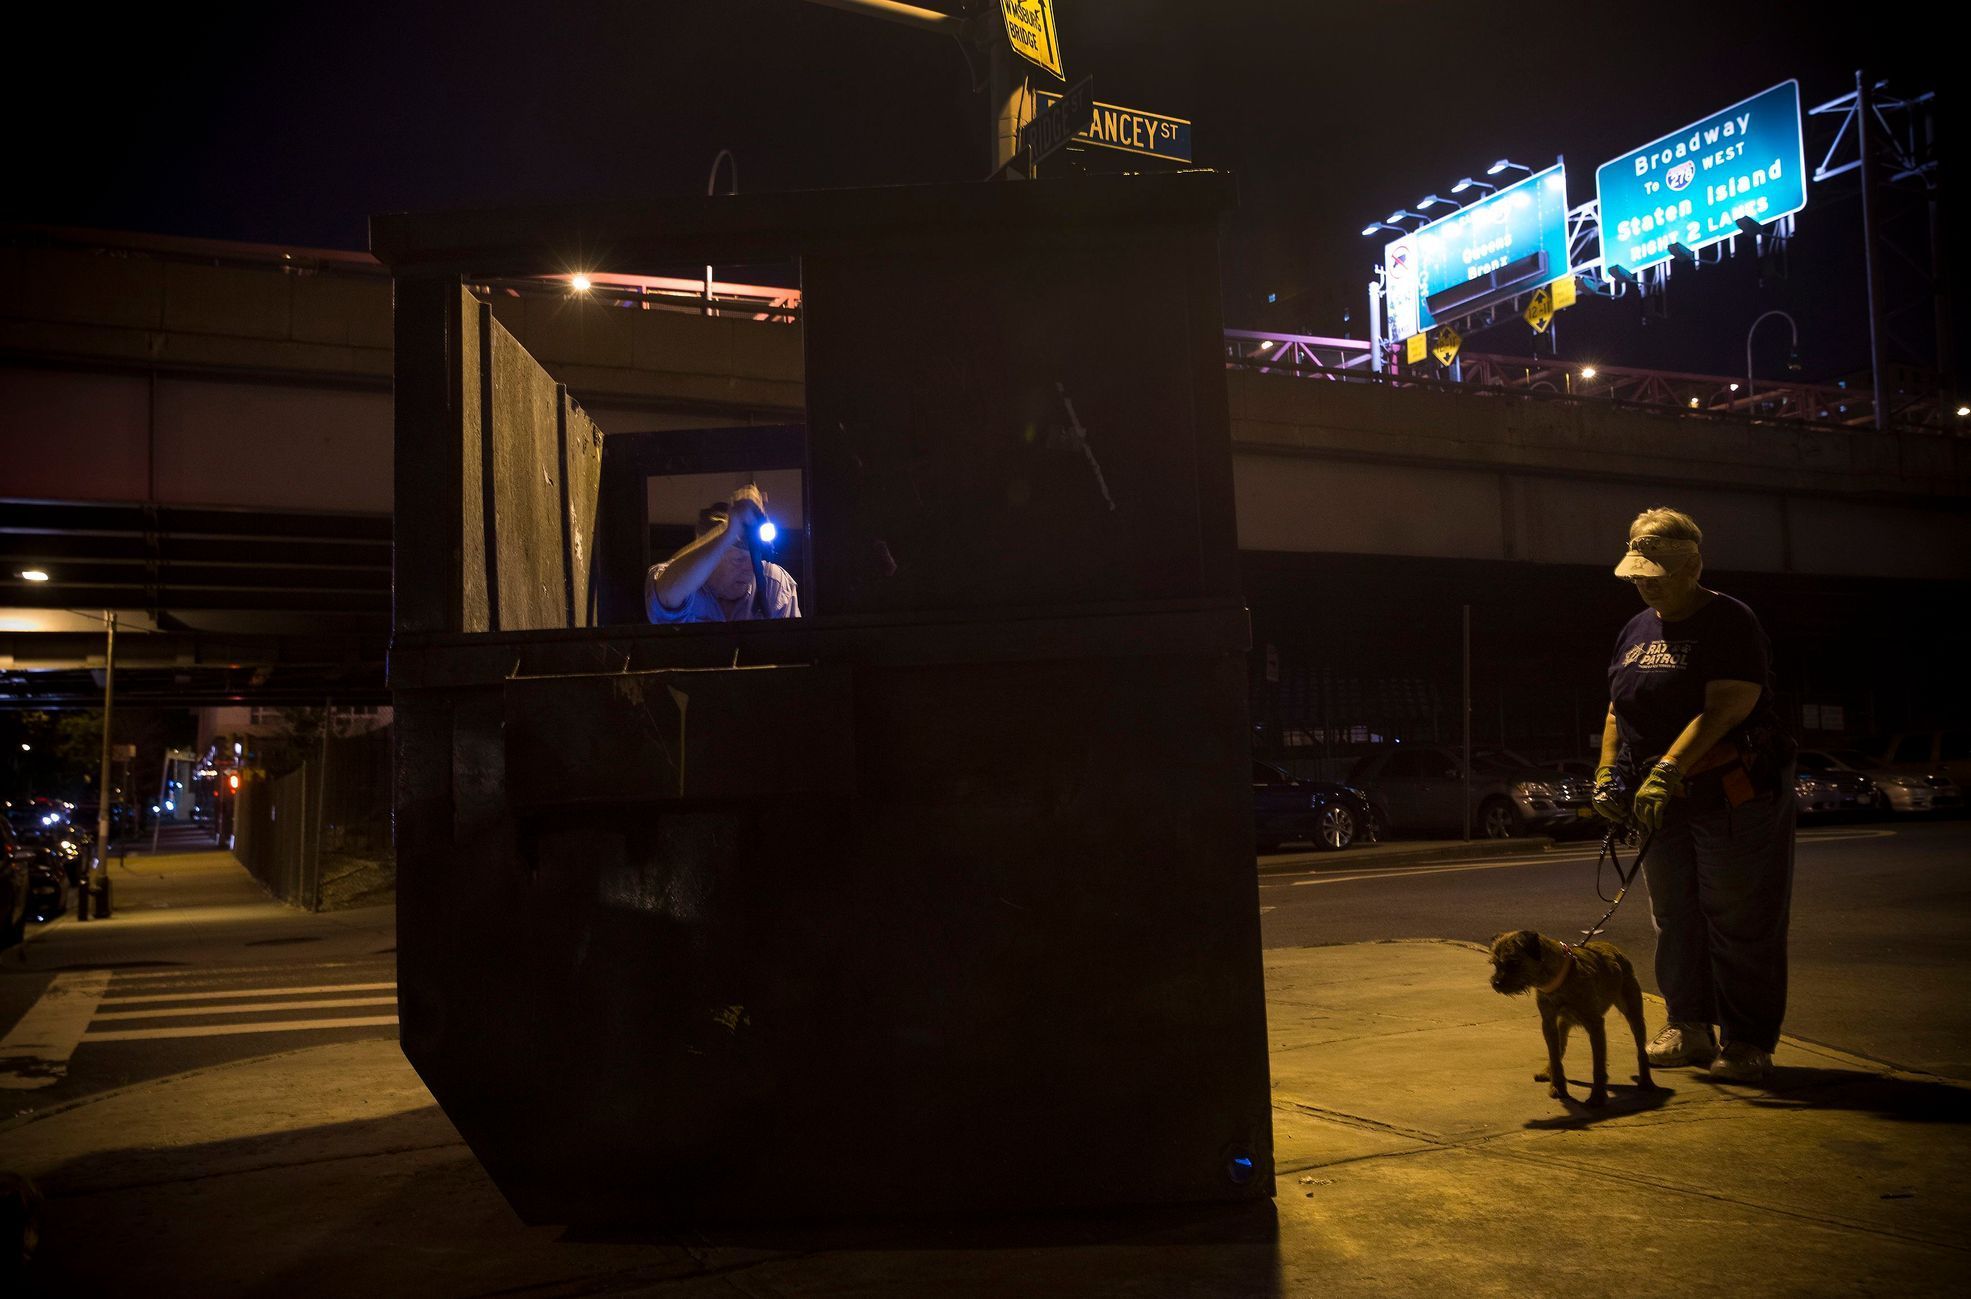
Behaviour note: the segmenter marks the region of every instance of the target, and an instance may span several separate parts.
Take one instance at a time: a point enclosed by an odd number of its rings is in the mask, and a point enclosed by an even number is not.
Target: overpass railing
[[[1457,377],[1414,370],[1374,371],[1372,345],[1368,341],[1227,329],[1225,351],[1227,368],[1335,382],[1354,382],[1472,394],[1507,394],[1535,399],[1592,400],[1626,408],[1692,418],[1818,426],[1850,430],[1875,427],[1872,392],[1842,384],[1810,384],[1622,367],[1565,363],[1553,358],[1518,358],[1487,354],[1461,353]],[[1971,419],[1939,401],[1934,393],[1893,391],[1888,422],[1891,427],[1971,435]]]

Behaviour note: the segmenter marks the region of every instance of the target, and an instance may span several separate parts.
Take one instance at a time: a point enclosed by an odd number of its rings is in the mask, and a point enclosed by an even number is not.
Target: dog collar
[[[1570,946],[1563,944],[1564,960],[1561,973],[1550,983],[1536,986],[1536,992],[1543,994],[1550,994],[1557,990],[1566,980],[1574,967],[1574,955],[1573,950]]]

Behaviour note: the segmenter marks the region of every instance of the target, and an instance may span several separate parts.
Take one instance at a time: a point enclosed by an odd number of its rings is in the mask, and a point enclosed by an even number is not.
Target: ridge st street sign
[[[1065,96],[1049,96],[1053,103],[1019,130],[1020,155],[1029,171],[1040,161],[1063,146],[1088,123],[1094,107],[1091,77],[1085,77],[1068,90]]]
[[[1692,252],[1743,232],[1737,223],[1743,217],[1767,226],[1805,207],[1807,191],[1798,81],[1789,80],[1599,166],[1596,175],[1604,269],[1616,265],[1633,272],[1671,259],[1673,243]]]

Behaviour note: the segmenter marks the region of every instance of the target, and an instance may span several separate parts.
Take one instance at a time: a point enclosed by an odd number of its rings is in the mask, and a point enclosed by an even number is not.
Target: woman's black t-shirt
[[[1706,683],[1715,680],[1749,681],[1762,686],[1761,697],[1741,729],[1753,730],[1774,722],[1769,640],[1750,608],[1729,595],[1717,594],[1682,621],[1666,622],[1647,607],[1627,623],[1617,640],[1609,669],[1610,695],[1623,748],[1622,762],[1633,770],[1663,754],[1703,708]]]

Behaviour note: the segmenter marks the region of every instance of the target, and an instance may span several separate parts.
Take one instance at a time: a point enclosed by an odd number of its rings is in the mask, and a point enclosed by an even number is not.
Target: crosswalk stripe
[[[186,1038],[397,1025],[397,1015],[382,1016],[363,1016],[329,1019],[282,1021],[211,1026],[165,1027],[146,1029],[123,1029],[87,1034],[83,1040],[88,1043]]]
[[[225,1015],[347,1007],[396,1005],[396,997],[336,998],[288,1002],[261,1002],[238,1005],[153,1008],[129,1011],[99,1011],[91,1022],[115,1021],[208,1015]],[[99,1035],[91,1033],[87,1040],[96,1040]]]
[[[166,980],[192,982],[209,982],[215,979],[274,971],[323,971],[362,966],[380,966],[394,963],[394,955],[384,954],[359,960],[319,962],[303,964],[266,964],[224,967],[175,966],[169,969],[121,970],[114,971],[118,983]]]
[[[131,995],[110,994],[103,999],[105,1007],[121,1007],[130,1005],[199,1000],[216,1000],[266,996],[378,991],[396,989],[395,980],[349,984],[271,987],[172,993]]]
[[[57,974],[42,994],[0,1042],[0,1089],[29,1090],[49,1086],[65,1078],[67,1063],[80,1041],[111,976],[108,970]]]

